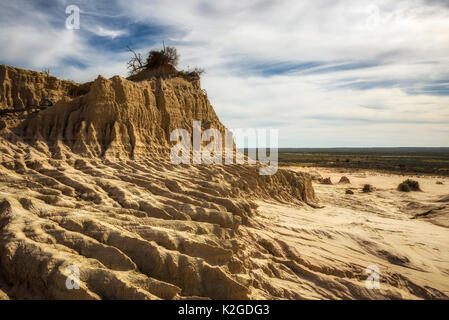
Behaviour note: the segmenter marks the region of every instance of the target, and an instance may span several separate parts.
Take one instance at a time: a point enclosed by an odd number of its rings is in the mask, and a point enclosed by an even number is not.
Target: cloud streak
[[[272,126],[279,128],[281,146],[449,146],[449,8],[447,1],[417,0],[337,1],[325,0],[305,1],[281,0],[276,1],[256,0],[211,2],[202,0],[144,1],[135,0],[99,1],[74,1],[81,9],[81,31],[71,32],[63,28],[66,1],[60,0],[48,7],[48,1],[20,1],[9,4],[0,3],[0,9],[17,19],[1,18],[0,40],[10,45],[0,47],[0,62],[37,69],[50,66],[57,75],[84,82],[101,73],[107,77],[115,74],[126,75],[126,44],[143,52],[160,45],[162,41],[177,46],[181,54],[182,67],[202,66],[207,70],[202,82],[218,114],[225,124],[231,128]]]

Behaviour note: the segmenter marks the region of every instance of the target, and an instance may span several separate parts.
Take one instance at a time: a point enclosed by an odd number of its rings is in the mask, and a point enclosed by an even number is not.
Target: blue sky
[[[55,76],[80,82],[92,80],[100,74],[109,78],[115,74],[126,76],[126,62],[130,56],[126,49],[127,45],[143,53],[153,48],[160,48],[162,43],[176,46],[181,55],[180,68],[202,67],[206,69],[202,84],[220,118],[228,128],[270,127],[279,129],[280,147],[449,146],[449,0],[344,0],[316,0],[312,1],[278,0],[205,1],[195,0],[122,0],[110,1],[18,0],[0,2],[0,63],[37,70],[49,68]],[[66,6],[74,4],[81,10],[79,31],[65,29]]]

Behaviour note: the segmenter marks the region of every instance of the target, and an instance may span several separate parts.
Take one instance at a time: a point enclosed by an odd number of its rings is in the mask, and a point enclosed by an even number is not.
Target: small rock
[[[332,182],[330,177],[322,179],[321,179],[320,183],[323,184],[332,185]]]
[[[346,190],[346,194],[350,194],[351,195],[355,193],[351,190]]]

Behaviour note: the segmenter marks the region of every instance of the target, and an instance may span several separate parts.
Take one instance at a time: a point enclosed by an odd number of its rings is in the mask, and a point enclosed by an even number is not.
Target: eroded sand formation
[[[0,148],[2,156],[0,170],[0,262],[2,291],[14,298],[119,298],[126,299],[202,297],[220,299],[242,299],[273,295],[263,289],[270,280],[268,275],[252,273],[254,268],[240,238],[239,225],[262,229],[252,218],[257,212],[256,198],[301,205],[315,201],[309,175],[282,170],[273,176],[258,176],[258,166],[192,166],[171,164],[169,157],[169,133],[176,128],[191,129],[193,120],[201,120],[204,128],[211,127],[224,130],[197,81],[188,81],[182,78],[156,79],[133,82],[117,76],[110,79],[99,77],[93,82],[82,86],[51,79],[45,74],[1,66],[3,88],[0,93],[2,109],[22,109],[24,104],[35,104],[42,98],[39,89],[52,93],[55,105],[41,111],[8,113],[2,117]],[[65,285],[67,274],[66,268],[71,265],[79,266],[81,274],[81,290],[68,290]]]
[[[437,260],[435,251],[448,249],[443,240],[448,234],[432,228],[420,241],[431,263],[413,257],[413,251],[399,252],[418,240],[418,233],[409,233],[422,219],[406,217],[390,229],[381,217],[384,212],[373,204],[367,205],[355,196],[356,202],[335,191],[351,185],[316,185],[324,209],[319,209],[310,174],[281,169],[274,176],[260,176],[256,165],[173,165],[169,158],[169,133],[176,128],[192,129],[192,120],[202,120],[203,129],[211,127],[224,130],[198,81],[176,77],[127,80],[117,76],[110,79],[99,77],[93,82],[81,85],[58,80],[41,73],[0,66],[0,109],[6,110],[0,120],[0,298],[97,299],[174,299],[197,298],[227,299],[380,298],[447,298],[449,285],[442,280],[449,271],[444,265],[448,255],[443,252]],[[366,265],[377,263],[382,269],[382,290],[370,290],[365,287]],[[79,290],[67,290],[68,265],[80,268],[81,286]],[[390,231],[403,236],[401,246],[396,252],[387,246]],[[55,101],[55,105],[39,110],[28,108],[49,97]],[[348,175],[351,183],[358,178]],[[413,238],[408,243],[408,232]]]

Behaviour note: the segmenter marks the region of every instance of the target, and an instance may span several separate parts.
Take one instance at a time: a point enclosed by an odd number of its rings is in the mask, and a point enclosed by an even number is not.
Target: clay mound
[[[344,176],[342,176],[339,181],[339,184],[350,184],[350,181],[348,177]]]
[[[67,95],[65,89],[58,91],[61,99],[47,109],[28,114],[11,114],[2,118],[3,126],[0,130],[0,285],[2,298],[91,299],[179,299],[198,297],[217,299],[280,298],[290,296],[285,291],[266,286],[274,275],[269,269],[260,269],[248,260],[248,251],[255,255],[263,249],[255,243],[248,245],[241,227],[259,229],[264,228],[252,218],[258,213],[255,201],[260,199],[303,206],[316,200],[309,175],[280,169],[274,176],[259,176],[259,165],[173,165],[169,159],[169,133],[176,128],[191,129],[193,120],[201,120],[204,128],[224,129],[201,89],[184,78],[154,79],[135,82],[118,77],[110,79],[98,78],[92,83],[82,86],[85,93],[73,96]],[[72,266],[80,270],[80,290],[69,290],[65,285]]]
[[[330,177],[322,179],[320,181],[321,184],[329,185],[332,185],[333,184]]]
[[[323,180],[323,178],[320,173],[314,170],[313,171],[309,171],[308,173],[311,177],[313,181],[317,181],[319,182],[322,178]]]

